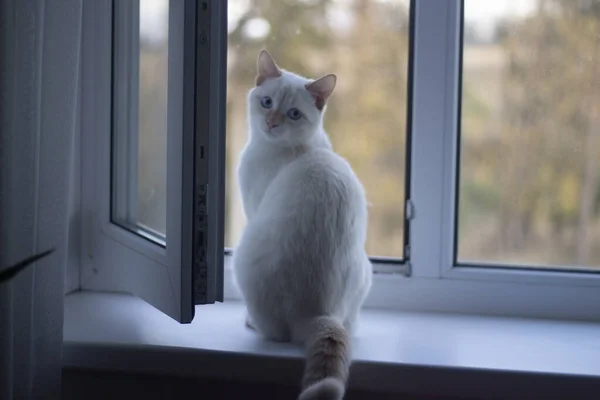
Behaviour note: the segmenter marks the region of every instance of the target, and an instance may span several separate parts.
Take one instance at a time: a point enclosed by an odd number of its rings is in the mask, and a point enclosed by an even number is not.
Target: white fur
[[[283,70],[281,76],[268,79],[250,91],[248,97],[249,139],[242,153],[238,173],[247,225],[234,252],[234,266],[237,283],[246,302],[250,323],[266,337],[273,340],[303,343],[308,336],[310,321],[319,316],[331,316],[340,321],[350,333],[353,329],[361,306],[371,286],[372,267],[364,249],[367,229],[367,205],[363,188],[350,166],[344,159],[332,151],[330,142],[322,126],[323,111],[316,109],[312,96],[304,87],[310,80]],[[297,107],[305,116],[296,122],[288,118],[272,131],[264,121],[267,111],[261,105],[261,98],[267,95],[273,99],[273,105],[284,114],[290,107]],[[329,386],[329,380],[323,384]]]

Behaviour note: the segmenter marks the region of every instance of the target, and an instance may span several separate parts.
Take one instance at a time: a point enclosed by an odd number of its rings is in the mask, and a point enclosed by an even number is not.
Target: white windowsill
[[[600,323],[572,322],[475,316],[452,314],[400,312],[368,309],[363,312],[360,327],[354,340],[354,359],[350,384],[353,388],[379,391],[487,398],[591,398],[600,391]],[[87,368],[172,375],[259,381],[298,385],[303,367],[303,354],[301,349],[289,344],[266,342],[244,326],[244,304],[234,301],[208,306],[197,307],[194,322],[188,325],[180,325],[141,300],[129,295],[92,292],[77,292],[66,297],[65,310],[63,363],[65,368]]]

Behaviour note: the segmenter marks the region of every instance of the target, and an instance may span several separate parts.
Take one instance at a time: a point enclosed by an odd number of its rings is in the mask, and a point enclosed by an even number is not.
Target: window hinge
[[[405,245],[404,252],[404,257],[405,259],[409,259],[410,257],[410,253],[411,249],[410,245]]]
[[[412,203],[411,199],[407,199],[406,201],[405,212],[405,218],[406,220],[410,220],[414,219],[414,212],[415,212],[413,203]]]

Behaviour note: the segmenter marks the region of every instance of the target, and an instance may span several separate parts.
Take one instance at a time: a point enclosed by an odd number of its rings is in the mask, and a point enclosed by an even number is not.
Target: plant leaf
[[[36,255],[27,258],[21,261],[14,265],[0,271],[0,283],[7,281],[11,279],[28,266],[43,258],[52,253],[56,249],[52,248]]]

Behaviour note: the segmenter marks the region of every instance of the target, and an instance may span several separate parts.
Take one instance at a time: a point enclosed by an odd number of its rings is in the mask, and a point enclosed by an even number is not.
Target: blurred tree
[[[502,75],[502,120],[499,126],[499,135],[483,140],[475,140],[476,134],[464,123],[463,166],[468,165],[469,172],[464,172],[463,180],[472,181],[476,171],[487,166],[496,173],[490,178],[497,188],[498,204],[496,208],[497,227],[488,244],[467,251],[471,255],[505,261],[518,255],[529,262],[574,265],[600,265],[600,252],[592,253],[600,238],[600,220],[598,205],[600,136],[600,0],[540,0],[534,13],[523,19],[504,20],[498,36],[506,58],[506,66]],[[470,212],[462,205],[461,212]]]
[[[147,43],[141,43],[140,60],[139,104],[138,181],[138,222],[158,232],[166,233],[166,178],[167,118],[168,50],[166,44],[154,45]]]
[[[364,185],[370,203],[369,218],[370,229],[367,241],[367,249],[371,255],[402,257],[403,252],[404,200],[407,84],[408,60],[408,10],[405,4],[359,0],[353,3],[352,11],[354,23],[348,34],[339,39],[336,48],[336,69],[341,77],[338,91],[330,106],[331,117],[326,126],[336,150],[350,162]]]

